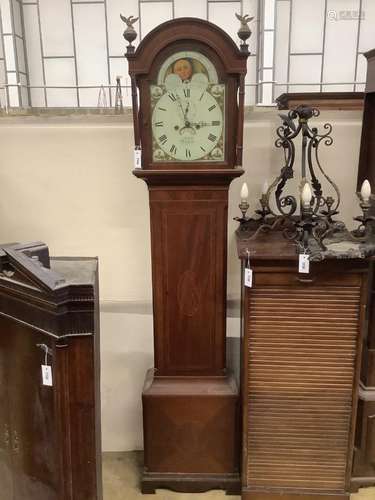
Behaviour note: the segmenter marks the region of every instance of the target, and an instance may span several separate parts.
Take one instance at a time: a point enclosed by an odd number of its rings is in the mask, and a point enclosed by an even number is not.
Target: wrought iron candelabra
[[[335,220],[341,201],[339,188],[322,167],[319,156],[319,148],[322,143],[329,147],[333,144],[331,124],[327,123],[323,126],[324,131],[320,134],[316,127],[311,127],[309,123],[310,118],[318,117],[320,113],[318,109],[302,105],[286,114],[280,114],[282,125],[277,128],[277,138],[274,146],[283,149],[284,163],[279,174],[269,186],[266,182],[259,202],[261,208],[256,210],[257,218],[250,218],[246,216],[249,206],[247,184],[242,186],[240,209],[243,217],[236,218],[240,223],[240,231],[256,227],[250,238],[256,238],[259,233],[275,230],[281,230],[286,238],[294,240],[303,252],[311,253],[311,245],[318,246],[320,250],[326,250],[325,242],[333,238],[337,241],[347,240],[360,243],[375,242],[375,218],[371,212],[371,187],[368,181],[364,181],[359,196],[362,215],[354,218],[361,224],[353,231],[349,231],[342,222]],[[287,182],[295,176],[296,150],[296,140],[301,136],[301,177],[298,196],[286,192]],[[323,194],[322,181],[329,187],[330,195]]]

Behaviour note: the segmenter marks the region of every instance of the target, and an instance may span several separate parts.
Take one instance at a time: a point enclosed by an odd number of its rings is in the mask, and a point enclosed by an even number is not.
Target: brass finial
[[[120,15],[121,20],[125,23],[127,27],[124,32],[123,35],[124,39],[128,42],[127,51],[128,54],[134,52],[135,48],[132,44],[132,43],[137,37],[137,33],[134,28],[133,24],[138,21],[139,17],[130,16],[127,18],[121,14]]]
[[[240,46],[241,51],[248,53],[248,45],[245,41],[250,37],[252,33],[248,25],[248,23],[252,21],[255,18],[248,15],[241,16],[241,15],[236,13],[236,18],[240,21],[241,25],[237,33],[238,37],[242,40],[242,42]]]

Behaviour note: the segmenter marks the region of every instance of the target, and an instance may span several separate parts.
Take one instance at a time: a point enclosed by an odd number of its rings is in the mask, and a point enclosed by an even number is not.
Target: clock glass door
[[[225,155],[224,141],[225,125],[225,84],[219,81],[217,72],[211,61],[203,54],[193,51],[179,51],[167,58],[162,65],[158,73],[157,80],[150,88],[150,94],[152,125],[152,148],[153,162],[223,162]]]

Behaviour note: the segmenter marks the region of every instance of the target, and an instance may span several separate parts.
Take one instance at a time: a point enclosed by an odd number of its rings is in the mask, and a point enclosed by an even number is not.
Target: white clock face
[[[224,161],[224,143],[225,117],[224,113],[225,95],[225,85],[217,82],[210,83],[208,71],[193,72],[192,58],[179,57],[179,52],[170,65],[175,69],[167,75],[162,83],[151,86],[152,123],[153,143],[153,161],[189,161]]]

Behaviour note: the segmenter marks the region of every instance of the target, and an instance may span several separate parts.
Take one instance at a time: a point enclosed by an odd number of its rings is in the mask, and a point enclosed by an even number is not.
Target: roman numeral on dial
[[[170,147],[170,152],[171,154],[175,154],[177,153],[177,149],[175,145],[172,145],[171,149]]]
[[[220,126],[220,121],[212,121],[212,126]]]
[[[175,101],[177,100],[176,96],[172,93],[173,94],[168,94],[168,97],[172,100],[170,101]]]
[[[216,105],[212,105],[212,106],[208,108],[208,111],[211,111],[216,108]]]
[[[186,158],[191,158],[191,151],[188,149],[186,149]]]
[[[164,133],[163,135],[159,137],[159,141],[164,145],[167,141],[168,140],[166,135]]]
[[[190,96],[190,89],[188,88],[186,88],[182,91],[184,92],[184,96],[187,98],[191,97]]]
[[[162,127],[164,124],[164,122],[162,121],[158,122],[156,122],[155,125],[157,127]]]
[[[212,134],[209,134],[208,136],[208,140],[213,141],[211,142],[215,142],[217,138],[218,137]]]

